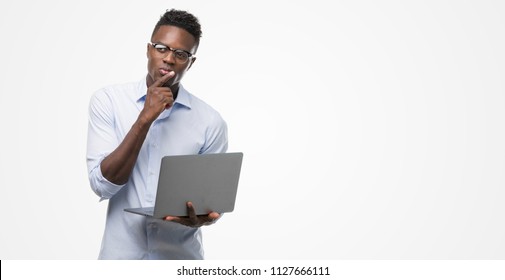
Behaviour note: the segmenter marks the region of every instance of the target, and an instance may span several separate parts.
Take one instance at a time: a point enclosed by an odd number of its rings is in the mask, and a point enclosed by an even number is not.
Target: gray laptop
[[[187,216],[187,209],[186,204],[189,200],[193,203],[197,215],[205,215],[212,211],[220,213],[228,212],[232,212],[234,208],[242,161],[243,153],[220,153],[217,154],[166,156],[162,158],[158,185],[155,203],[154,207],[124,209],[124,211],[156,218],[162,218],[166,216]]]

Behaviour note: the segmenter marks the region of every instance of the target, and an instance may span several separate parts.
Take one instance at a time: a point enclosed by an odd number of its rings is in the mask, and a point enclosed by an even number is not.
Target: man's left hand
[[[220,218],[220,214],[216,212],[212,212],[207,215],[196,215],[195,208],[191,202],[187,202],[187,207],[188,217],[166,216],[163,220],[175,222],[186,226],[193,227],[197,228],[206,225],[210,225],[216,222]]]

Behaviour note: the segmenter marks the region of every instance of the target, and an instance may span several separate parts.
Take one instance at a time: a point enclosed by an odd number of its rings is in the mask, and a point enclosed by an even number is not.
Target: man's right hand
[[[170,71],[170,72],[161,77],[154,82],[147,90],[146,101],[145,99],[144,107],[140,115],[141,118],[150,123],[154,121],[164,110],[170,108],[173,104],[174,100],[172,91],[169,87],[164,85],[170,78],[174,77],[175,73],[174,71]]]

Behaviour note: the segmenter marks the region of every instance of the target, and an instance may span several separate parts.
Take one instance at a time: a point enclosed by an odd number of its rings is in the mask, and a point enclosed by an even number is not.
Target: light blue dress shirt
[[[162,156],[171,155],[223,153],[227,151],[227,126],[220,114],[204,102],[187,91],[181,86],[173,106],[162,113],[152,125],[143,144],[131,176],[125,185],[117,185],[108,181],[101,173],[100,165],[103,159],[119,145],[131,128],[143,108],[147,90],[146,82],[143,78],[140,82],[110,86],[99,90],[92,96],[89,106],[89,118],[87,148],[87,163],[89,179],[91,187],[101,200],[109,200],[106,222],[99,259],[203,259],[204,255],[203,250],[201,230],[188,227],[175,223],[124,212],[124,208],[149,207],[154,204],[161,160]]]

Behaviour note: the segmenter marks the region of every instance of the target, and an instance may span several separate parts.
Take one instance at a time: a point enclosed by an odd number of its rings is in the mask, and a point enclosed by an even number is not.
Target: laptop
[[[217,154],[166,156],[162,158],[158,183],[155,203],[154,207],[136,208],[128,208],[123,210],[128,212],[156,218],[162,218],[168,216],[188,216],[186,203],[190,201],[193,203],[197,215],[205,215],[213,211],[219,213],[232,212],[234,209],[242,161],[243,153],[219,153]]]

